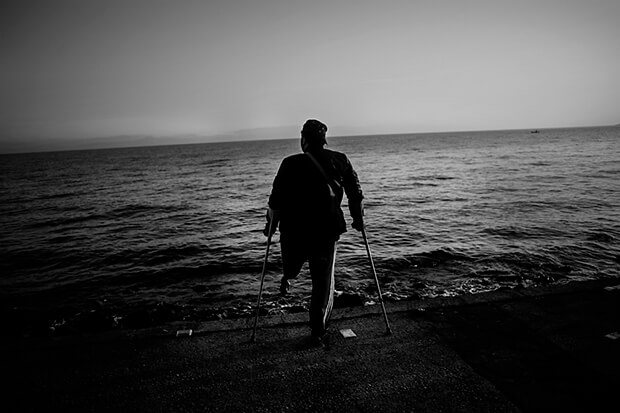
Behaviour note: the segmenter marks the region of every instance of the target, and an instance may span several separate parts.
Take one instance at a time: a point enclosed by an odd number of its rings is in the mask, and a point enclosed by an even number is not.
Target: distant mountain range
[[[185,144],[227,141],[258,140],[293,138],[299,137],[300,126],[292,126],[271,127],[244,129],[218,134],[197,134],[157,135],[136,134],[89,138],[46,138],[24,137],[0,137],[0,153],[14,153],[48,151],[82,150],[95,149],[151,146]]]

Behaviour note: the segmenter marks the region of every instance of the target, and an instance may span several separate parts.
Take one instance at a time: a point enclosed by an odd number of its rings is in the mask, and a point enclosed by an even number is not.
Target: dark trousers
[[[333,307],[335,283],[334,274],[337,245],[337,241],[331,240],[302,240],[283,236],[281,238],[281,249],[283,265],[283,275],[285,279],[295,278],[299,273],[304,263],[308,261],[312,283],[312,290],[309,319],[313,335],[320,336],[324,334],[328,326]]]

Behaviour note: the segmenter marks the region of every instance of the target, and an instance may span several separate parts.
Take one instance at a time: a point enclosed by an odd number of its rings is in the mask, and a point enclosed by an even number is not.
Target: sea
[[[283,157],[300,152],[299,138],[290,139],[0,155],[0,318],[3,334],[25,336],[146,327],[178,321],[203,321],[254,316],[267,244],[263,232],[268,197],[275,174]],[[420,300],[505,289],[517,289],[595,279],[620,278],[620,127],[579,128],[328,137],[328,148],[346,153],[358,174],[365,196],[365,219],[368,242],[385,301]],[[377,304],[378,296],[363,237],[351,228],[340,238],[336,263],[336,308]],[[279,235],[275,235],[267,256],[261,315],[308,311],[311,283],[305,266],[287,298],[278,295],[281,266]],[[345,198],[343,208],[350,224]]]

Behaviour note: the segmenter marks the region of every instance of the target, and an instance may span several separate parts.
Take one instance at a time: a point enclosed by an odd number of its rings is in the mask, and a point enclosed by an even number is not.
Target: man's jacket
[[[326,179],[317,167],[306,154],[301,153],[287,157],[283,160],[277,173],[269,200],[269,207],[279,211],[280,219],[279,228],[282,236],[310,240],[314,239],[337,240],[341,234],[346,231],[346,223],[340,206],[334,214],[332,208]],[[363,196],[358,177],[346,155],[338,152],[322,148],[310,151],[321,165],[326,173],[336,184],[332,185],[339,205],[345,192],[350,204],[358,204],[362,201]]]

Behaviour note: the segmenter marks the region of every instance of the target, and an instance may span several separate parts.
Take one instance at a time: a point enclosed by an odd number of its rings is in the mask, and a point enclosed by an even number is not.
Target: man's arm
[[[357,173],[356,173],[347,157],[346,162],[346,167],[345,172],[343,175],[343,185],[348,201],[350,214],[353,220],[352,227],[358,231],[362,231],[364,227],[364,223],[363,194]]]
[[[282,162],[277,173],[272,186],[272,190],[269,198],[268,209],[266,215],[266,224],[263,232],[265,236],[269,237],[273,235],[277,230],[280,218],[280,210],[282,206],[285,192],[285,181],[286,177],[285,168],[286,159],[282,161]]]

